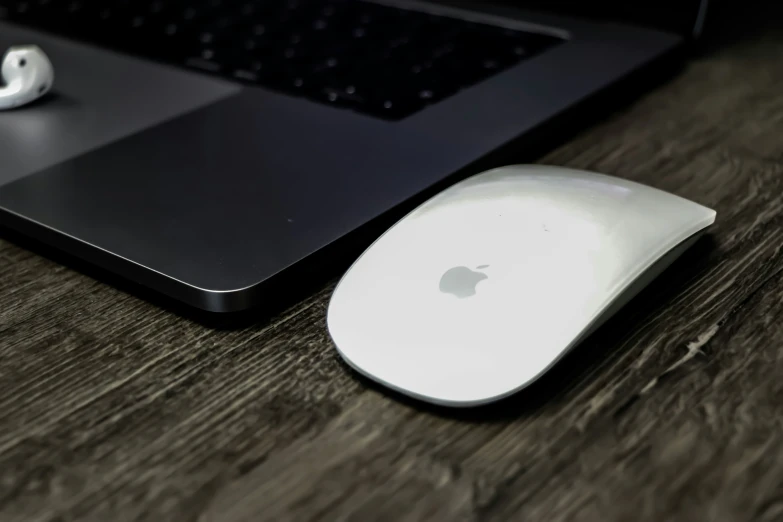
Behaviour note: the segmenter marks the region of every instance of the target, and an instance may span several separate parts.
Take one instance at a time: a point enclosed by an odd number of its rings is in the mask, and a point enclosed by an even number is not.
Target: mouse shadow
[[[704,235],[657,277],[653,282],[641,291],[609,320],[565,355],[532,384],[509,396],[489,404],[460,408],[437,405],[412,398],[404,394],[387,388],[359,373],[338,357],[343,367],[369,388],[411,408],[446,419],[480,423],[494,422],[499,423],[534,415],[544,408],[553,407],[571,400],[575,391],[584,386],[588,379],[601,378],[600,369],[607,359],[619,355],[638,327],[646,323],[653,314],[668,306],[690,285],[695,284],[696,276],[707,269],[718,247],[711,235]]]

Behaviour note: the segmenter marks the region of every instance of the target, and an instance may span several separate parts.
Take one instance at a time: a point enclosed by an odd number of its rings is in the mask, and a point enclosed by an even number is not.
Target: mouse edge
[[[353,371],[376,386],[382,388],[381,393],[389,391],[403,398],[432,406],[457,410],[464,410],[485,407],[511,397],[538,381],[544,372],[520,386],[511,390],[495,395],[477,399],[453,400],[422,394],[406,389],[386,380],[380,378],[364,370],[350,359],[339,347],[335,341],[335,347],[342,361]]]

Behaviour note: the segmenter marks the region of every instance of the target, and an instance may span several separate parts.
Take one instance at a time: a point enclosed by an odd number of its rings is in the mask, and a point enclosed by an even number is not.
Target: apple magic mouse
[[[583,338],[601,324],[687,249],[715,220],[716,212],[692,201],[635,182],[596,173],[549,166],[516,165],[480,173],[449,187],[405,216],[367,248],[344,275],[331,296],[327,314],[328,331],[341,357],[355,370],[382,385],[422,401],[454,407],[475,406],[501,399],[531,384]]]

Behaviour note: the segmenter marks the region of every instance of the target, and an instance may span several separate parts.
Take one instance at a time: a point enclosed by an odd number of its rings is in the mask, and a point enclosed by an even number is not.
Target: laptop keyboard
[[[399,120],[505,70],[561,42],[556,37],[383,5],[361,0],[112,0],[0,0],[0,18],[136,55],[262,87],[387,120]]]

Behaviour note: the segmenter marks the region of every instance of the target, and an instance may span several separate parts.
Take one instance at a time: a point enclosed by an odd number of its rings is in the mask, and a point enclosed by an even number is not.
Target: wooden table
[[[392,396],[355,376],[339,359],[324,328],[325,309],[334,281],[277,317],[237,330],[213,330],[9,242],[0,239],[0,520],[357,520],[575,520],[696,521],[780,520],[783,516],[783,193],[783,38],[773,28],[700,53],[675,78],[551,152],[541,162],[599,171],[644,182],[715,208],[719,215],[711,237],[697,244],[654,284],[533,388],[493,407],[468,412],[433,409]]]

